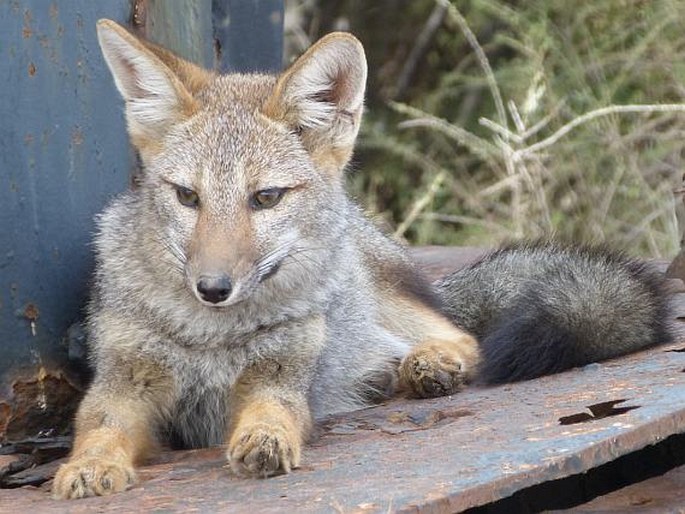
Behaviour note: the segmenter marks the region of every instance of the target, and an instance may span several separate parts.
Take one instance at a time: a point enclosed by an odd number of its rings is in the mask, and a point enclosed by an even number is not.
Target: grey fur
[[[129,131],[146,167],[139,188],[116,197],[99,217],[95,246],[97,263],[89,320],[91,359],[97,373],[78,413],[76,446],[81,450],[59,472],[55,482],[59,498],[102,493],[96,474],[111,468],[108,459],[118,459],[115,469],[126,474],[145,448],[147,427],[169,434],[181,446],[219,445],[226,439],[248,387],[291,413],[298,424],[294,438],[306,434],[309,418],[354,409],[394,393],[399,363],[423,342],[437,341],[450,351],[455,385],[473,376],[479,358],[476,341],[449,322],[440,310],[440,298],[407,257],[405,250],[375,228],[346,194],[343,174],[360,122],[366,65],[360,43],[349,34],[334,34],[321,41],[280,78],[262,75],[215,76],[178,61],[167,52],[136,39],[111,21],[99,24],[100,41],[126,105]],[[576,314],[590,349],[575,352],[589,358],[605,358],[655,341],[649,329],[662,311],[638,306],[661,295],[657,285],[652,296],[644,291],[649,272],[629,272],[636,264],[585,257],[583,252],[546,246],[499,253],[443,282],[436,290],[444,296],[447,311],[465,328],[488,339],[490,327],[506,317],[528,319],[516,299],[531,294],[556,311],[563,332]],[[265,475],[297,465],[298,456],[274,456],[269,437],[256,450],[240,439],[228,453],[234,467]],[[231,275],[231,296],[213,306],[196,294],[197,276],[218,270]],[[248,207],[253,192],[275,187],[288,190],[279,205],[260,211]],[[178,187],[194,190],[200,199],[196,209],[181,204],[175,195]],[[288,431],[279,426],[274,436],[277,448],[288,442]],[[255,466],[255,451],[274,465]],[[513,327],[504,337],[528,334]],[[216,254],[213,260],[201,254],[210,246]],[[248,428],[260,433],[259,419]],[[91,453],[101,454],[101,461],[92,462]],[[526,351],[519,340],[512,348]],[[120,491],[129,482],[110,487]]]
[[[667,289],[663,274],[646,264],[609,249],[597,246],[564,245],[557,242],[541,241],[513,245],[492,252],[476,263],[448,276],[436,285],[445,303],[445,311],[457,324],[479,338],[483,355],[479,380],[486,382],[503,382],[530,378],[636,351],[655,344],[668,342],[672,337],[668,325]]]
[[[99,218],[99,231],[95,240],[97,263],[94,300],[90,308],[91,357],[97,371],[96,381],[110,381],[105,370],[120,373],[116,365],[124,352],[132,359],[148,358],[169,368],[174,381],[173,407],[161,415],[160,423],[172,425],[172,430],[186,446],[204,446],[224,443],[230,388],[243,370],[262,359],[299,362],[303,353],[321,354],[315,365],[316,373],[305,378],[314,417],[364,406],[373,392],[373,376],[392,376],[398,362],[408,350],[410,343],[384,329],[378,320],[372,273],[365,265],[365,248],[374,252],[373,258],[383,258],[382,250],[398,252],[396,244],[366,239],[379,236],[337,183],[318,182],[316,189],[292,214],[298,218],[281,217],[277,226],[264,228],[265,254],[282,244],[275,235],[299,227],[297,247],[292,247],[274,277],[255,285],[242,302],[223,308],[209,308],[198,302],[187,283],[183,254],[185,229],[178,213],[185,213],[151,169],[141,187],[114,200]],[[273,331],[314,315],[325,316],[328,333],[322,349],[302,347],[301,337],[289,342],[271,338]],[[232,198],[240,192],[228,169],[200,164],[217,200],[216,214],[230,227]],[[200,142],[196,131],[188,144],[200,144],[208,150],[201,155],[209,161],[231,163],[243,161],[241,133],[227,134],[217,128],[214,144]],[[172,156],[163,156],[177,163],[185,156],[196,157],[179,138]],[[289,155],[280,162],[264,163],[259,169],[294,166]],[[228,155],[211,155],[214,148]],[[397,259],[396,253],[387,257],[388,262]]]
[[[242,371],[261,359],[294,362],[303,354],[320,355],[302,379],[315,417],[360,407],[379,394],[376,384],[394,384],[394,369],[415,341],[389,332],[379,321],[382,298],[375,296],[378,268],[389,265],[405,276],[414,270],[403,249],[382,235],[348,198],[340,181],[326,179],[312,169],[294,134],[276,130],[262,120],[255,109],[271,92],[273,80],[267,77],[231,76],[219,78],[205,94],[212,108],[199,113],[167,135],[167,150],[148,165],[141,187],[114,200],[100,217],[96,239],[97,265],[94,300],[90,308],[92,359],[97,371],[96,381],[113,381],[106,373],[118,373],[122,354],[131,359],[149,359],[168,368],[174,378],[172,407],[160,412],[160,425],[168,424],[183,446],[221,445],[226,430],[230,389]],[[616,262],[546,245],[499,252],[477,265],[448,277],[439,287],[449,313],[461,327],[482,338],[519,297],[532,293],[560,312],[560,323],[567,324],[576,312],[581,336],[588,344],[584,361],[608,358],[655,342],[650,326],[657,312],[642,284]],[[312,184],[275,217],[257,226],[254,233],[264,256],[285,247],[279,272],[262,283],[251,282],[241,302],[219,309],[200,304],[189,286],[185,250],[193,226],[189,211],[177,203],[162,174],[175,182],[196,184],[218,224],[230,230],[245,196],[248,180],[267,185],[299,179]],[[324,316],[328,332],[321,348],[300,348],[301,340],[272,339],[271,332],[312,316]],[[261,140],[262,151],[255,154],[251,145],[256,136]],[[248,90],[249,104],[231,92]],[[287,238],[297,227],[295,243]],[[187,175],[186,170],[198,170],[199,176]]]

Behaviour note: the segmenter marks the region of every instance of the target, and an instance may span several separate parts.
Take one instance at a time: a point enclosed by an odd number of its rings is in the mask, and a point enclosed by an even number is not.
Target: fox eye
[[[251,196],[250,203],[252,209],[259,210],[272,208],[278,204],[287,190],[287,188],[270,188],[258,191]]]
[[[199,198],[198,194],[194,191],[190,189],[180,186],[176,186],[176,192],[178,200],[184,206],[192,208],[196,208],[199,204]]]

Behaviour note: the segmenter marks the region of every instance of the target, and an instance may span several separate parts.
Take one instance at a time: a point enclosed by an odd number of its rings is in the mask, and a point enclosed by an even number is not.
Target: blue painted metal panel
[[[108,17],[124,23],[130,15],[130,0],[51,2],[43,0],[0,0],[0,191],[4,192],[0,212],[0,376],[21,366],[47,364],[63,357],[66,351],[58,345],[68,326],[78,318],[84,301],[92,260],[89,244],[93,230],[93,218],[110,196],[126,187],[131,165],[131,154],[126,137],[121,101],[103,61],[96,40],[95,25],[97,18]]]
[[[202,66],[211,69],[215,64],[215,46],[213,37],[212,14],[212,0],[148,0],[144,3],[145,14],[144,33],[147,38],[173,51],[182,57]],[[220,4],[226,0],[219,0]]]
[[[280,72],[282,65],[283,32],[284,0],[213,0],[214,34],[219,47],[218,51],[219,55],[218,70],[222,72]]]
[[[9,432],[10,422],[16,435],[29,426],[62,425],[71,415],[59,410],[74,386],[61,378],[69,362],[68,328],[82,317],[93,261],[90,246],[94,229],[94,218],[111,196],[125,189],[136,163],[126,135],[122,102],[98,48],[95,28],[97,19],[107,17],[127,26],[133,20],[139,32],[209,69],[231,59],[233,69],[246,69],[254,54],[256,70],[279,70],[282,47],[282,0],[246,0],[237,3],[226,0],[109,0],[105,3],[82,0],[63,2],[44,0],[0,0],[0,190],[4,193],[0,216],[0,442]],[[65,394],[47,397],[44,390],[47,375],[64,386]],[[216,28],[214,23],[230,19],[240,22]],[[231,53],[218,52],[219,48],[232,48]]]

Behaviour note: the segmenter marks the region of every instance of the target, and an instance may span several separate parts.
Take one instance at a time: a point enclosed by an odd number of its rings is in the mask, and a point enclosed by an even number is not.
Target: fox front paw
[[[53,482],[52,492],[55,499],[74,499],[92,496],[102,496],[126,490],[134,484],[136,480],[135,472],[133,467],[116,461],[89,457],[71,460],[60,467]]]
[[[466,342],[462,340],[457,342],[447,341],[427,341],[414,348],[403,360],[400,365],[399,374],[402,384],[406,387],[416,396],[423,398],[430,398],[454,394],[464,387],[471,377],[475,361],[468,350],[476,345],[475,340]],[[474,339],[465,335],[463,339]]]
[[[266,477],[288,472],[299,465],[301,449],[299,439],[283,427],[277,427],[259,424],[248,428],[240,429],[231,437],[228,449],[227,456],[232,470],[239,475]]]

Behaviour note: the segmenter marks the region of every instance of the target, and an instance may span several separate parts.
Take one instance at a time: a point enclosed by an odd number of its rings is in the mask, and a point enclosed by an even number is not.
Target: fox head
[[[266,280],[297,282],[297,266],[310,262],[309,273],[320,273],[328,256],[322,240],[331,241],[344,230],[344,196],[343,171],[350,158],[361,119],[367,68],[363,48],[357,39],[347,33],[333,33],[321,39],[280,76],[231,74],[222,76],[203,69],[151,43],[139,39],[111,20],[100,20],[97,27],[99,43],[117,87],[123,97],[129,135],[142,160],[144,170],[140,196],[155,222],[161,250],[171,257],[188,288],[200,303],[214,307],[230,306],[245,299]]]

